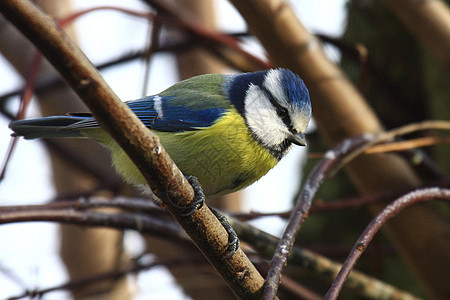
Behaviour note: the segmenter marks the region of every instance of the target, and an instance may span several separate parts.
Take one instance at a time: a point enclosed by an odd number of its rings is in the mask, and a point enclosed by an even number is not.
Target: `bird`
[[[196,176],[206,197],[216,197],[243,189],[261,178],[286,155],[293,145],[306,146],[305,131],[311,118],[311,104],[308,89],[300,76],[287,69],[278,68],[253,72],[227,75],[217,74],[200,75],[178,82],[160,93],[135,100],[125,102],[149,130],[158,135],[162,144],[183,174]],[[97,141],[110,150],[113,165],[126,181],[139,186],[146,185],[146,180],[124,151],[100,126],[91,113],[70,113],[64,116],[53,116],[14,121],[9,124],[14,136],[22,136],[26,139],[45,138],[87,138]]]

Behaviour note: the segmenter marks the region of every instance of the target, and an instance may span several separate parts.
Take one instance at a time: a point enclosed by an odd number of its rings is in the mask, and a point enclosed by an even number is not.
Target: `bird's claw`
[[[239,247],[240,243],[239,239],[237,234],[225,216],[215,209],[210,207],[209,206],[210,209],[217,218],[222,225],[226,231],[228,235],[228,244],[227,248],[224,253],[225,256],[226,254],[226,259],[228,259],[232,257]]]
[[[172,205],[178,210],[178,214],[183,217],[189,217],[199,209],[205,204],[205,196],[200,183],[196,177],[194,176],[186,176],[186,178],[189,182],[193,188],[194,192],[194,198],[192,203],[188,206],[182,206],[172,202]]]
[[[181,206],[175,203],[172,203],[178,210],[179,215],[183,217],[188,217],[192,215],[195,211],[199,209],[205,205],[205,196],[200,183],[195,176],[185,176],[193,188],[194,190],[194,198],[192,204],[188,206]],[[232,257],[239,247],[240,242],[238,237],[235,231],[228,221],[226,217],[216,210],[216,209],[209,207],[213,213],[215,215],[226,231],[228,235],[228,245],[225,251],[226,259],[228,259]]]

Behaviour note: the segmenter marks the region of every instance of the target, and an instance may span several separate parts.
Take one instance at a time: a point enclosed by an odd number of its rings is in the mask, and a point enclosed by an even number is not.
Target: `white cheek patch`
[[[154,104],[154,108],[158,115],[159,120],[160,119],[163,119],[162,99],[159,95],[155,95],[153,98]]]
[[[245,114],[248,126],[254,135],[264,144],[269,147],[278,145],[284,141],[287,136],[286,127],[278,116],[273,106],[265,94],[260,88],[252,84],[251,84],[247,90],[245,102]]]

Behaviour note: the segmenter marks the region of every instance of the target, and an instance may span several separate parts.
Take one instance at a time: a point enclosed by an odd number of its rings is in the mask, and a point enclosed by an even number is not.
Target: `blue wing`
[[[184,99],[181,102],[179,97],[154,95],[126,102],[129,107],[146,126],[152,129],[165,132],[177,132],[194,130],[200,127],[207,127],[212,125],[226,110],[226,105],[221,105],[221,107],[215,107],[207,106],[203,109],[200,108],[201,105],[190,105],[184,101],[195,101],[195,99]],[[82,113],[74,113],[70,116],[81,117],[85,117],[85,119],[65,127],[69,129],[94,128],[99,126],[97,122],[90,114]]]
[[[185,131],[194,130],[200,127],[207,127],[212,125],[225,111],[225,109],[220,107],[212,107],[201,109],[186,105],[180,105],[174,101],[175,97],[155,95],[132,101],[126,103],[130,108],[147,127],[160,131],[171,132]],[[193,98],[191,101],[195,101]]]
[[[160,131],[171,132],[175,132],[195,130],[201,127],[209,127],[223,114],[234,106],[229,100],[224,85],[231,77],[218,74],[207,74],[194,77],[177,83],[167,89],[159,94],[127,102],[126,103],[130,108],[141,120],[148,127]],[[68,129],[79,129],[99,126],[94,118],[85,114],[71,114],[84,119],[66,127]]]

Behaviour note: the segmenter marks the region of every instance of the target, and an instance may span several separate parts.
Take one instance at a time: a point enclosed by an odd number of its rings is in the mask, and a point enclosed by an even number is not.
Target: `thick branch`
[[[190,217],[183,217],[177,216],[171,201],[185,205],[189,205],[193,198],[193,191],[183,175],[178,169],[160,143],[159,138],[145,127],[126,105],[122,103],[108,86],[89,60],[67,37],[55,24],[52,19],[43,13],[28,1],[24,0],[6,0],[0,2],[0,11],[11,22],[31,41],[35,44],[88,106],[102,127],[108,131],[134,162],[145,177],[153,191],[164,201],[167,207],[180,223],[208,259],[214,266],[238,296],[249,299],[254,297],[262,287],[263,279],[242,251],[239,249],[231,259],[226,260],[223,255],[228,243],[228,235],[217,219],[206,206],[196,212]]]
[[[443,1],[416,1],[394,0],[385,0],[384,3],[405,25],[408,29],[437,59],[445,67],[447,71],[450,71],[450,11],[448,5]]]

